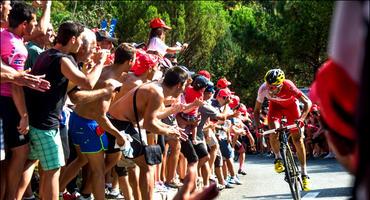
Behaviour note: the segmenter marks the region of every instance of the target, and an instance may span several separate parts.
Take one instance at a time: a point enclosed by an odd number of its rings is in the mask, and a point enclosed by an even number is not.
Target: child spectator
[[[209,81],[203,76],[200,75],[195,77],[193,81],[191,86],[188,86],[185,90],[184,94],[186,103],[188,104],[192,103],[197,99],[202,101],[203,99],[203,94],[207,86]],[[180,113],[180,116],[188,122],[193,122],[197,121],[198,115],[197,117],[199,107],[194,107],[190,110],[187,110]],[[190,130],[192,141],[193,144],[197,144],[198,142],[196,138],[196,134],[197,130],[196,129],[196,125],[188,125],[187,128],[191,129]]]

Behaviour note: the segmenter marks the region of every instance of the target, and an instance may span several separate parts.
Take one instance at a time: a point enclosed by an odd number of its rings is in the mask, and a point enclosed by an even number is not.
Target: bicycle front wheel
[[[292,196],[294,200],[300,200],[301,198],[300,190],[301,188],[301,183],[300,174],[298,168],[298,167],[295,161],[291,150],[288,144],[281,153],[282,155],[285,168],[285,179],[288,183],[291,191]]]

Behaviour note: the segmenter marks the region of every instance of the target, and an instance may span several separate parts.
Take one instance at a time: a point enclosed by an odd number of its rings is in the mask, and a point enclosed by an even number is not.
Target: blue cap
[[[215,93],[214,83],[213,85],[213,83],[209,81],[208,84],[207,89],[206,87],[205,92]]]
[[[199,90],[203,88],[206,88],[208,85],[209,80],[203,76],[201,75],[196,76],[193,80],[192,85],[195,90]]]

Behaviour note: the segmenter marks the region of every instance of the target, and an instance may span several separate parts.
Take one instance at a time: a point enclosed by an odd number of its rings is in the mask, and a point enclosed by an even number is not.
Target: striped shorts
[[[29,160],[40,160],[41,165],[44,171],[50,170],[57,169],[65,165],[65,163],[62,144],[60,134],[58,129],[48,130],[41,130],[30,126],[30,132],[29,130],[30,140],[30,149]]]

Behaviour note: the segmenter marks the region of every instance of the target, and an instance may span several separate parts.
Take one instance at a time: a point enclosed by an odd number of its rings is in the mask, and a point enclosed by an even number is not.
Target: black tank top
[[[70,59],[77,67],[77,65],[73,57],[70,55],[65,54],[58,50],[54,49],[49,49],[38,56],[31,72],[31,74],[38,75],[46,75],[45,79],[49,81],[51,85],[50,89],[45,92],[40,92],[35,90],[29,89],[25,89],[26,101],[27,108],[29,116],[29,124],[34,127],[43,130],[48,130],[55,129],[59,128],[60,121],[59,120],[61,111],[66,99],[66,94],[68,83],[68,79],[62,74],[61,69],[61,58],[65,57]]]

